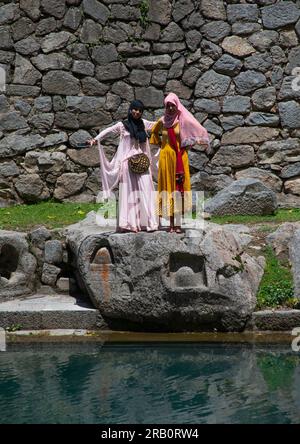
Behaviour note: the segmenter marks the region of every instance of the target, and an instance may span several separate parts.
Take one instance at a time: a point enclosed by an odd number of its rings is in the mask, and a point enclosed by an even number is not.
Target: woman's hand
[[[200,147],[204,149],[205,150],[207,150],[209,148],[209,144],[206,142],[201,142],[203,143],[199,143]]]
[[[90,139],[86,142],[91,146],[92,146],[96,144],[98,142],[94,139]]]

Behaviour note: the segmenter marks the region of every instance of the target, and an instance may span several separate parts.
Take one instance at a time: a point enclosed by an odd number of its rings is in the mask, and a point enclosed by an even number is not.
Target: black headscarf
[[[140,142],[145,142],[147,138],[147,136],[142,118],[136,119],[135,120],[131,113],[132,109],[137,109],[142,111],[143,113],[144,109],[144,103],[139,100],[135,100],[133,101],[132,101],[129,107],[127,120],[123,121],[123,123],[125,127],[129,132],[131,136]]]

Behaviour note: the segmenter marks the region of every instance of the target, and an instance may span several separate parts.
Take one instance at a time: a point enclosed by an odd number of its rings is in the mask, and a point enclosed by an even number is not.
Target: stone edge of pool
[[[270,344],[291,343],[293,339],[291,332],[257,331],[247,331],[240,333],[217,333],[213,332],[178,333],[151,333],[118,331],[98,331],[79,329],[50,329],[48,330],[25,330],[14,332],[6,332],[7,343],[54,342],[91,342],[104,344],[105,343],[203,343],[225,343],[254,344],[259,343]]]
[[[63,295],[50,295],[37,294],[29,297],[21,298],[0,303],[0,327],[10,331],[23,330],[43,330],[64,329],[97,331],[108,331],[109,327],[105,325],[99,311],[87,304],[83,303],[79,304],[75,297]],[[295,328],[300,327],[300,310],[294,309],[271,309],[254,312],[246,325],[245,331],[290,331]],[[122,330],[126,330],[125,326]]]

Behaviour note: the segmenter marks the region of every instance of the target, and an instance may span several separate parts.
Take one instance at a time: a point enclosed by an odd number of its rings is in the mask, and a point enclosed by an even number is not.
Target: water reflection
[[[24,349],[20,351],[10,351],[0,354],[0,423],[157,423],[298,423],[300,419],[299,368],[300,356],[291,351],[288,346],[272,347],[257,346],[253,347],[237,346],[183,344],[179,345],[118,345],[101,347],[85,345],[76,348],[56,345],[42,349]]]

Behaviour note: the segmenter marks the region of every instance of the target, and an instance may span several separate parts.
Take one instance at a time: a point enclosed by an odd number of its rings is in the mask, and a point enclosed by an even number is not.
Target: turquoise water
[[[300,353],[292,352],[289,346],[255,346],[194,344],[166,345],[94,345],[86,344],[71,346],[54,344],[45,346],[19,346],[0,353],[0,423],[65,423],[132,424],[145,423],[151,424],[254,423],[300,423]]]

